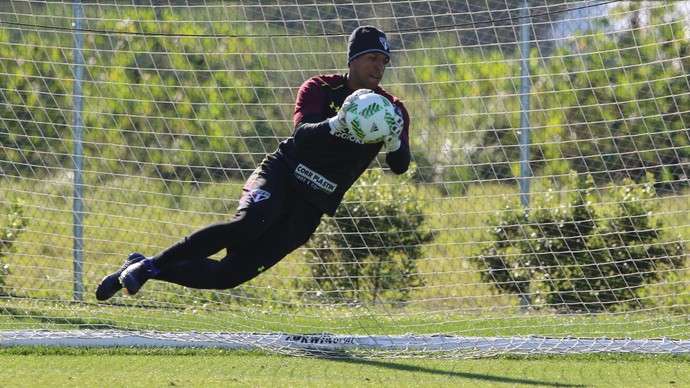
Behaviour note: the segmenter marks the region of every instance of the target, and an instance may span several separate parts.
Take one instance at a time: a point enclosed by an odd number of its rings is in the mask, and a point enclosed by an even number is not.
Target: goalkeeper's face
[[[388,56],[382,53],[373,52],[362,55],[350,61],[349,66],[349,83],[348,87],[353,90],[364,89],[373,89],[379,85],[381,81],[390,60]]]

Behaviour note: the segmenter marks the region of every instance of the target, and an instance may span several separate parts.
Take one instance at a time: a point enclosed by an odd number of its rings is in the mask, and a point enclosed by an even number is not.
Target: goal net
[[[259,348],[295,354],[302,352],[397,357],[427,355],[469,357],[502,354],[611,352],[690,353],[690,270],[690,130],[690,4],[686,2],[532,0],[436,1],[284,1],[108,0],[58,1],[8,0],[0,4],[0,345],[56,344],[66,346],[217,346]],[[410,142],[413,164],[402,177],[389,172],[383,152],[348,193],[334,217],[325,217],[312,239],[262,275],[232,290],[197,290],[152,280],[134,298],[119,294],[106,302],[97,302],[93,290],[102,277],[115,271],[132,251],[152,256],[199,228],[233,216],[245,180],[267,154],[292,132],[294,103],[299,85],[312,75],[346,72],[347,38],[354,28],[370,23],[386,31],[393,53],[382,86],[404,101],[411,115]]]

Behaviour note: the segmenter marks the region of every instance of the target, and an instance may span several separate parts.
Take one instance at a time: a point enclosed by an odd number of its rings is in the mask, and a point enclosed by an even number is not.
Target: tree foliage
[[[195,15],[179,14],[190,10],[121,7],[119,15],[102,15],[92,20],[84,42],[84,144],[87,168],[99,175],[140,173],[171,180],[202,181],[242,175],[240,170],[250,170],[290,132],[293,92],[303,80],[303,68],[318,68],[325,59],[333,60],[329,53],[274,57],[300,49],[313,51],[312,37],[280,39],[268,29],[250,34],[232,23],[193,23]],[[622,3],[623,11],[582,34],[532,49],[531,79],[532,172],[543,175],[566,175],[571,170],[591,174],[597,183],[641,179],[651,171],[659,187],[674,188],[688,184],[690,148],[687,78],[690,68],[686,19],[672,7],[647,7],[643,18],[640,3]],[[410,64],[394,70],[401,81],[395,90],[403,99],[423,101],[409,106],[416,120],[412,133],[413,152],[426,182],[443,181],[446,190],[477,180],[514,178],[518,171],[520,118],[518,50],[501,50],[500,46],[446,50],[451,38],[444,35],[437,40],[418,43],[429,49],[406,52]],[[73,36],[0,27],[0,41],[20,43],[0,45],[0,68],[6,80],[0,98],[0,142],[5,153],[1,168],[7,175],[42,174],[56,168],[71,168],[73,143]]]
[[[690,112],[685,108],[690,102],[687,75],[690,71],[689,40],[687,24],[684,13],[676,13],[651,7],[645,10],[644,22],[640,10],[642,4],[633,2],[622,6],[626,12],[614,17],[603,19],[595,30],[569,40],[560,45],[553,60],[545,61],[543,67],[537,68],[535,93],[536,105],[546,109],[545,134],[552,138],[536,150],[535,158],[543,166],[551,160],[570,160],[568,168],[584,174],[589,172],[597,183],[622,182],[627,178],[641,182],[649,172],[653,175],[658,187],[671,188],[686,185],[690,174],[690,134],[688,127]],[[614,28],[613,24],[628,26],[624,28]]]
[[[688,78],[690,71],[689,38],[686,15],[673,7],[651,7],[641,11],[642,3],[630,2],[616,6],[620,12],[611,17],[595,19],[591,28],[571,37],[551,42],[537,42],[538,47],[533,47],[530,62],[530,92],[531,170],[537,175],[567,175],[570,170],[591,174],[597,184],[620,182],[627,178],[642,182],[648,172],[653,174],[659,189],[678,189],[687,185],[690,174],[690,114],[685,107],[689,105]],[[504,52],[481,47],[443,53],[443,58],[420,55],[414,69],[416,81],[428,86],[428,118],[417,121],[419,128],[428,131],[416,151],[433,150],[417,158],[428,162],[419,168],[426,181],[458,182],[514,178],[518,175],[520,124],[520,58],[518,50]]]
[[[160,24],[154,22],[157,17],[171,23],[177,17],[169,11],[156,16],[152,10],[124,8],[122,16],[100,19],[90,29],[112,31],[107,36],[96,33],[86,34],[83,51],[85,67],[82,89],[84,96],[84,148],[89,169],[106,177],[110,174],[141,173],[166,179],[206,181],[234,174],[241,176],[238,170],[254,168],[263,156],[277,145],[276,135],[288,135],[292,125],[280,126],[286,119],[277,101],[283,102],[289,98],[278,94],[263,73],[268,58],[247,53],[257,52],[259,41],[235,36],[231,24],[216,25],[213,30],[223,38],[174,37],[173,32],[194,36],[203,36],[209,26],[186,22]],[[7,81],[0,96],[1,112],[0,141],[8,157],[3,167],[8,174],[20,176],[27,173],[40,175],[54,168],[71,168],[73,145],[73,43],[69,34],[44,34],[39,31],[20,31],[0,27],[0,40],[24,43],[19,45],[0,45],[0,67]],[[160,26],[176,27],[176,31],[160,31]]]

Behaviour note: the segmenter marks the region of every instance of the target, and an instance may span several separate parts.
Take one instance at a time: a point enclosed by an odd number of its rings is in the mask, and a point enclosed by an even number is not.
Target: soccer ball
[[[396,120],[396,114],[395,106],[386,98],[373,92],[368,92],[357,96],[347,107],[346,120],[348,128],[355,137],[364,143],[368,144],[381,142],[387,136],[400,130],[394,127],[399,125],[399,119]]]

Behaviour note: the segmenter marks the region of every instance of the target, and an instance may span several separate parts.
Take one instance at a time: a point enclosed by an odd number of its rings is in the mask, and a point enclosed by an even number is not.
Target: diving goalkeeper
[[[306,243],[316,230],[324,213],[333,216],[345,193],[367,168],[384,146],[387,164],[394,173],[401,174],[407,171],[411,159],[408,140],[409,116],[403,103],[379,86],[390,60],[390,48],[385,34],[371,25],[354,29],[348,40],[348,72],[343,74],[319,75],[306,80],[297,93],[294,115],[294,129],[290,137],[281,142],[276,151],[268,155],[247,181],[236,213],[231,219],[206,226],[194,232],[156,255],[148,257],[136,252],[130,255],[119,270],[103,278],[96,288],[96,298],[102,301],[110,298],[123,288],[127,294],[135,295],[150,278],[198,289],[229,289],[246,282],[272,267],[291,252]],[[387,98],[397,107],[398,130],[379,143],[365,145],[349,132],[345,119],[345,108],[354,98],[355,90],[369,89]],[[227,254],[220,260],[209,258],[224,249]]]

